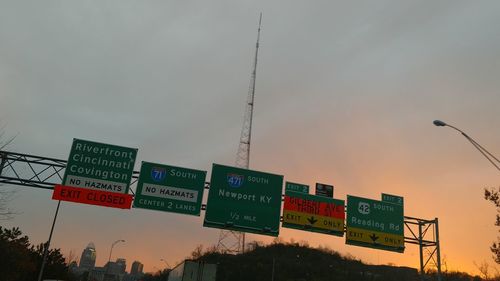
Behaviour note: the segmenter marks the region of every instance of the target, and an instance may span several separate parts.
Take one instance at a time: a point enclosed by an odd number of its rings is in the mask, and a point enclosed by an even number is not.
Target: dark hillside
[[[238,281],[272,280],[274,263],[274,281],[303,281],[307,280],[324,281],[340,280],[345,281],[370,281],[379,280],[383,281],[420,280],[417,270],[413,268],[378,265],[367,265],[356,259],[342,257],[339,253],[329,250],[311,248],[297,244],[274,244],[267,246],[258,246],[243,255],[231,255],[215,253],[207,253],[199,259],[206,262],[218,264],[217,281]]]

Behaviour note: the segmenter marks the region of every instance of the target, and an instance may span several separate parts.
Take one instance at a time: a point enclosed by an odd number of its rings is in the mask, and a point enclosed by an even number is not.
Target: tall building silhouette
[[[126,274],[126,259],[122,258],[117,258],[116,261],[112,262],[114,261],[107,262],[105,266],[104,267],[107,275],[111,275],[122,276],[125,274]]]
[[[122,258],[118,258],[116,261],[117,267],[119,271],[119,273],[122,273],[120,274],[126,273],[126,259]]]
[[[80,269],[85,270],[90,270],[94,268],[95,267],[96,257],[96,253],[95,246],[93,242],[90,242],[87,246],[83,251],[80,259],[80,263],[79,265]]]
[[[138,275],[143,273],[143,265],[142,263],[138,261],[134,261],[132,264],[130,274],[133,275]]]

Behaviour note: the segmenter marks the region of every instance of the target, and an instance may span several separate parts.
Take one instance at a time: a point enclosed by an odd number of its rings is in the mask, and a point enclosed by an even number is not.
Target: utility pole
[[[245,112],[243,125],[240,138],[239,146],[236,159],[236,167],[247,169],[249,168],[250,156],[251,133],[252,129],[253,110],[256,80],[256,75],[258,54],[260,37],[262,14],[261,12],[259,19],[258,31],[256,45],[254,61],[251,76]],[[221,229],[217,246],[217,250],[221,252],[234,253],[243,253],[245,250],[245,233],[227,230],[222,230]]]

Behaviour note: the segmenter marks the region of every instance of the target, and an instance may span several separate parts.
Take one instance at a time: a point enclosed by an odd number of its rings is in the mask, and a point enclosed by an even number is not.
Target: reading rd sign
[[[346,236],[346,243],[348,244],[399,252],[404,252],[404,222],[403,205],[347,195],[347,213]]]

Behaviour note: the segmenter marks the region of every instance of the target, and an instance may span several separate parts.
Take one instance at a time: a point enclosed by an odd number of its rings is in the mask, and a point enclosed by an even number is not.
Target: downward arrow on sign
[[[311,225],[315,224],[318,220],[315,219],[314,216],[311,216],[311,217],[307,219]]]
[[[379,237],[374,234],[376,233],[373,233],[373,234],[369,236],[374,243],[375,243],[375,242]]]

